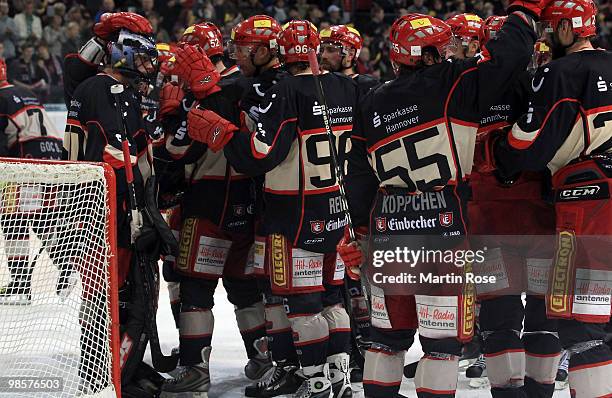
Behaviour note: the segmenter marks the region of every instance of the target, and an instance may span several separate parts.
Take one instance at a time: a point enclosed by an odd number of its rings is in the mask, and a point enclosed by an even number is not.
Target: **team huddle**
[[[68,112],[62,152],[60,135],[52,128],[41,105],[6,81],[6,65],[0,62],[0,91],[2,156],[107,162],[116,173],[122,397],[206,397],[212,383],[209,368],[214,322],[214,293],[220,279],[232,304],[248,360],[243,372],[255,383],[244,388],[249,397],[348,398],[355,394],[351,382],[362,381],[365,397],[398,397],[404,371],[404,358],[417,333],[424,353],[412,375],[418,397],[454,397],[460,360],[469,345],[476,343],[485,359],[492,397],[552,397],[562,352],[569,358],[569,388],[576,398],[612,397],[610,329],[612,274],[608,249],[588,250],[581,246],[581,236],[610,237],[612,213],[612,54],[592,47],[596,9],[591,0],[511,1],[506,16],[481,18],[464,13],[445,21],[426,15],[408,14],[395,20],[389,35],[391,61],[397,78],[385,83],[354,71],[363,42],[357,29],[339,24],[319,31],[308,21],[291,21],[281,27],[271,16],[255,15],[234,26],[227,44],[215,24],[204,22],[188,27],[177,44],[154,43],[150,22],[134,13],[104,14],[86,45],[65,59],[65,100]],[[477,301],[469,289],[446,287],[405,295],[367,279],[373,252],[394,239],[435,240],[450,248],[468,248],[468,236],[497,235],[499,247],[487,249],[514,293],[478,294]],[[157,266],[149,278],[147,265],[161,259],[180,340],[171,356],[161,354],[155,326]],[[608,286],[607,294],[563,295],[563,306],[546,290],[533,287],[528,277],[543,266],[554,280],[564,277]],[[24,261],[9,252],[9,269],[15,276],[1,296],[29,295],[29,273],[16,274]],[[559,259],[566,238],[576,250],[573,266],[563,267]],[[503,239],[526,235],[558,236],[559,248],[531,239]],[[142,225],[155,229],[160,242],[143,244]],[[443,325],[429,320],[429,314],[443,311],[455,321]],[[155,370],[142,361],[149,341]],[[165,223],[157,207],[167,214]]]

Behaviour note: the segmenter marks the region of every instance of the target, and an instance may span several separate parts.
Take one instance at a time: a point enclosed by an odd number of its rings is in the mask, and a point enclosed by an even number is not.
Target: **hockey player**
[[[135,282],[142,278],[131,248],[133,230],[128,219],[128,187],[122,147],[122,133],[125,125],[133,173],[136,202],[141,206],[144,201],[144,183],[151,171],[144,124],[140,102],[141,95],[135,88],[154,78],[157,71],[156,60],[157,53],[153,39],[149,35],[153,31],[145,19],[135,14],[128,13],[104,14],[94,29],[96,36],[85,45],[78,54],[66,56],[67,75],[65,81],[68,107],[68,116],[64,141],[64,148],[67,160],[103,161],[108,163],[115,169],[117,193],[117,234],[119,267],[120,301],[125,303],[120,312],[121,369],[122,395],[126,397],[144,397],[157,395],[156,388],[146,390],[136,382],[142,369],[142,360],[147,343],[146,317],[152,316],[145,310],[151,306],[146,301],[143,284]],[[118,117],[118,108],[110,87],[119,84],[124,85],[124,91],[119,96],[122,102],[123,118]],[[86,393],[96,393],[98,388],[95,377],[88,377],[81,389]],[[81,358],[81,368],[86,369],[90,366],[86,355]],[[85,328],[82,339],[97,337],[88,335]],[[96,311],[92,308],[84,310]]]
[[[474,265],[475,272],[482,274],[494,272],[498,279],[506,281],[507,287],[502,288],[502,283],[480,295],[479,327],[482,338],[488,378],[491,384],[492,397],[552,397],[560,355],[560,345],[556,333],[556,322],[547,320],[543,297],[545,292],[536,288],[537,282],[533,276],[538,268],[550,263],[553,250],[540,239],[533,239],[534,235],[550,235],[554,229],[554,210],[547,200],[549,183],[547,174],[540,172],[523,173],[512,179],[504,179],[487,167],[485,143],[490,135],[507,129],[520,116],[527,111],[528,91],[532,76],[526,69],[516,80],[514,85],[501,96],[497,102],[491,104],[482,116],[477,136],[474,168],[470,177],[472,197],[468,204],[469,222],[469,233],[476,236],[479,245],[488,247],[487,258],[483,263]],[[479,377],[478,370],[484,369],[483,360],[479,361],[465,372],[468,377]],[[524,290],[528,293],[525,307],[520,295]],[[509,223],[506,218],[511,212],[517,221]],[[537,51],[532,58],[537,60]],[[480,46],[488,45],[486,40]],[[501,28],[501,23],[494,26]]]
[[[536,171],[547,168],[552,175],[558,246],[550,276],[555,283],[550,283],[546,303],[548,315],[558,319],[558,332],[562,346],[570,352],[569,377],[570,388],[576,397],[600,397],[612,395],[612,351],[604,343],[605,325],[610,319],[610,296],[605,300],[599,300],[590,295],[597,283],[591,275],[610,272],[609,242],[591,241],[587,244],[580,238],[584,235],[610,236],[611,232],[609,221],[612,216],[612,203],[609,196],[612,141],[612,126],[609,122],[612,105],[612,56],[609,52],[592,48],[590,39],[595,36],[597,7],[591,0],[550,2],[542,12],[542,23],[548,33],[547,42],[552,44],[553,61],[537,71],[531,83],[528,111],[512,128],[508,135],[498,140],[494,139],[494,157],[500,174],[506,178],[511,178],[521,171]],[[572,246],[569,259],[564,259],[569,241]],[[563,281],[567,282],[576,292],[565,290]],[[579,284],[573,284],[573,278],[582,278]]]
[[[173,162],[172,167],[182,166],[185,170],[188,186],[181,200],[180,209],[181,224],[180,233],[181,251],[174,268],[181,275],[180,290],[181,307],[180,318],[180,354],[183,373],[163,386],[164,396],[180,395],[186,392],[203,392],[208,390],[210,383],[208,368],[214,322],[212,311],[214,292],[221,277],[229,299],[234,305],[236,317],[244,342],[249,362],[245,368],[245,374],[252,379],[259,379],[271,366],[270,358],[256,350],[255,344],[266,335],[262,297],[253,278],[245,275],[249,250],[253,242],[253,212],[252,181],[247,176],[237,173],[228,163],[223,154],[190,139],[187,130],[205,128],[207,121],[198,108],[207,109],[239,125],[239,102],[241,91],[235,85],[237,69],[225,67],[222,60],[223,50],[221,33],[213,23],[201,23],[187,28],[179,43],[176,58],[168,73],[177,75],[179,84],[167,83],[162,90],[161,106],[167,145],[156,152],[156,156]],[[192,89],[201,80],[208,80],[206,89],[198,91]],[[212,196],[210,192],[218,192],[219,196]]]
[[[269,274],[264,266],[265,237],[261,229],[264,205],[263,200],[263,174],[256,177],[255,193],[256,197],[255,215],[256,225],[255,250],[259,253],[254,260],[254,271],[261,289],[264,294],[268,341],[275,367],[269,378],[249,386],[245,390],[245,395],[251,397],[272,397],[285,394],[293,394],[298,388],[303,380],[295,374],[299,367],[299,362],[294,344],[289,321],[286,314],[282,297],[272,294],[269,281]],[[262,15],[255,15],[236,25],[231,33],[229,52],[248,84],[240,101],[241,117],[242,123],[240,127],[244,131],[248,130],[244,122],[246,114],[257,119],[259,106],[266,92],[272,87],[288,75],[282,68],[278,56],[277,36],[281,29],[280,25],[273,18]],[[227,151],[226,155],[234,168],[241,164],[242,154],[237,151]]]
[[[22,87],[14,86],[7,81],[7,66],[4,59],[0,58],[0,156],[7,157],[41,159],[61,159],[62,136],[50,119],[43,106],[32,92]],[[11,278],[7,286],[0,288],[0,303],[17,304],[29,304],[31,297],[31,280],[34,264],[29,264],[29,231],[26,225],[22,231],[14,227],[15,223],[10,219],[27,218],[31,222],[35,233],[39,235],[43,242],[49,243],[54,231],[47,229],[43,231],[36,221],[41,215],[42,203],[37,206],[34,198],[29,209],[18,210],[13,213],[0,214],[0,222],[3,230],[7,252],[8,267]],[[33,187],[28,190],[24,187],[23,195],[37,195],[35,191],[44,189],[40,187]],[[67,280],[62,280],[58,286],[58,293],[68,287],[66,284]],[[54,258],[55,254],[52,250],[49,254]],[[42,201],[42,190],[38,193]]]
[[[257,121],[246,118],[249,133],[234,133],[235,129],[220,129],[202,134],[199,139],[208,143],[229,142],[225,148],[225,153],[234,152],[234,158],[242,157],[238,169],[255,174],[265,173],[263,232],[267,235],[266,246],[272,293],[284,297],[286,308],[305,379],[296,397],[329,397],[332,392],[334,397],[347,397],[352,395],[348,374],[350,321],[342,305],[343,266],[336,261],[335,245],[341,236],[346,219],[339,202],[338,188],[322,117],[320,100],[316,97],[314,83],[308,61],[308,51],[317,51],[319,46],[318,32],[310,22],[293,20],[284,26],[277,40],[283,63],[292,76],[283,80],[267,91],[258,109]],[[356,86],[352,79],[336,74],[323,74],[321,80],[324,90],[334,95],[326,99],[332,116],[331,126],[341,162],[350,146],[351,115],[356,95]]]
[[[321,49],[320,54],[322,70],[342,73],[354,79],[358,86],[360,97],[364,96],[369,90],[379,84],[378,80],[371,76],[356,73],[355,68],[358,57],[363,45],[362,37],[356,29],[345,25],[335,25],[320,31]],[[359,353],[367,348],[369,337],[370,316],[367,302],[360,282],[346,277],[347,291],[350,297],[346,300],[350,300],[352,321],[352,327],[356,328],[355,334],[358,341],[353,342],[351,353],[351,381],[361,381],[362,376],[363,358]]]
[[[513,2],[509,7],[510,16],[503,29],[505,34],[489,47],[480,63],[475,58],[443,62],[445,56],[456,51],[450,47],[452,35],[450,26],[435,18],[419,14],[410,14],[397,19],[390,30],[391,59],[398,78],[373,90],[360,102],[354,116],[353,147],[349,155],[347,185],[354,223],[361,228],[368,226],[371,246],[378,241],[423,236],[454,246],[461,245],[466,234],[465,188],[467,176],[471,170],[476,133],[482,112],[507,89],[511,80],[528,66],[536,37],[534,17],[540,13],[539,3]],[[451,397],[455,395],[458,359],[461,354],[461,343],[471,339],[473,330],[473,294],[468,291],[461,295],[456,288],[444,286],[447,295],[396,295],[385,292],[382,287],[372,286],[372,307],[378,310],[372,313],[372,347],[367,351],[364,373],[364,390],[367,397],[396,397],[401,383],[405,352],[412,344],[417,327],[425,355],[420,361],[414,378],[418,397]],[[337,248],[348,268],[360,266],[363,256],[358,246],[345,236]],[[452,324],[435,322],[434,313],[444,313],[452,307],[457,321]],[[408,224],[412,228],[400,230],[389,228],[391,220],[431,221]],[[405,206],[387,206],[398,198],[405,201]],[[468,307],[460,306],[459,302],[467,303]],[[449,236],[459,237],[450,241]]]
[[[460,59],[473,57],[477,55],[480,49],[479,40],[479,34],[483,20],[478,16],[474,14],[465,13],[456,15],[444,21],[450,26],[457,45],[458,50],[455,55],[455,57]]]
[[[357,60],[363,45],[363,40],[360,34],[355,28],[344,25],[335,25],[320,31],[319,35],[321,42],[321,69],[333,72],[339,72],[351,77],[355,80],[359,87],[361,94],[365,94],[371,88],[379,84],[378,80],[371,76],[358,74],[355,69]]]

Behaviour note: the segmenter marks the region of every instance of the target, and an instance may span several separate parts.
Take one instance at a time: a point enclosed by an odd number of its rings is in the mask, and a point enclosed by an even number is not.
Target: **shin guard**
[[[385,398],[397,396],[399,391],[403,374],[405,351],[394,351],[386,347],[374,343],[371,348],[366,351],[363,380],[363,384],[365,396],[369,398]]]
[[[201,354],[203,348],[211,345],[213,329],[214,329],[214,317],[210,309],[192,307],[182,308],[180,316],[180,363],[184,366],[189,366],[197,364],[202,361]]]
[[[243,308],[235,308],[235,314],[239,330],[242,337],[248,358],[254,358],[258,353],[255,349],[253,343],[258,339],[266,335],[265,328],[265,313],[263,302],[259,302]]]

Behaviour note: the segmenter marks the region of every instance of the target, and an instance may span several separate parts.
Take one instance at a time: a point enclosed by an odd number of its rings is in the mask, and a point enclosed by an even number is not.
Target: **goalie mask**
[[[154,80],[157,74],[158,68],[158,53],[153,38],[146,36],[133,33],[127,30],[121,30],[117,42],[109,42],[110,63],[111,67],[127,78],[131,83],[150,82]]]

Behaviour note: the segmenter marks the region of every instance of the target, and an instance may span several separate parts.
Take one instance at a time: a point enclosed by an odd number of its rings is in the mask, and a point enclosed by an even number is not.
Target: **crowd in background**
[[[359,56],[357,67],[359,73],[371,74],[385,80],[393,77],[388,54],[387,36],[390,25],[397,16],[415,12],[432,15],[441,19],[446,19],[458,13],[471,12],[483,18],[492,15],[502,15],[508,0],[327,0],[315,2],[307,0],[55,0],[0,0],[0,57],[7,59],[9,82],[29,88],[44,102],[63,102],[62,76],[63,58],[66,54],[75,52],[91,37],[93,25],[104,12],[125,11],[136,12],[150,19],[158,42],[172,42],[177,40],[188,25],[204,20],[211,21],[218,25],[227,40],[233,26],[243,19],[256,14],[268,14],[282,23],[294,19],[308,19],[320,28],[337,24],[353,24],[363,35],[364,47]],[[612,0],[596,0],[599,10],[597,21],[598,27],[597,46],[612,49]]]

